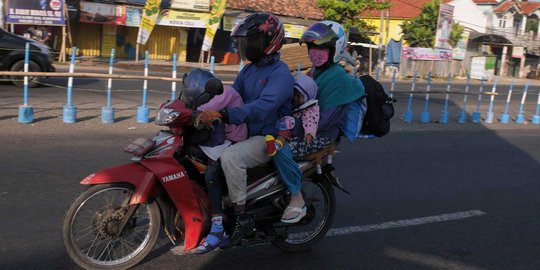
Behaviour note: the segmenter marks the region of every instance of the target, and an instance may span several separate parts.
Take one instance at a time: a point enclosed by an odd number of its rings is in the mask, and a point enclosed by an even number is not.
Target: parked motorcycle
[[[84,178],[80,183],[89,187],[72,202],[63,220],[63,242],[70,257],[80,266],[87,269],[124,269],[132,267],[145,258],[153,248],[162,229],[174,245],[183,245],[184,252],[190,252],[203,241],[211,226],[211,220],[204,178],[204,165],[187,154],[186,149],[195,141],[192,137],[201,135],[192,126],[192,108],[188,108],[182,100],[173,100],[160,106],[155,123],[170,129],[161,131],[150,140],[137,141],[130,146],[135,155],[130,163],[101,170]],[[302,193],[307,206],[307,215],[297,224],[285,224],[280,222],[281,216],[288,203],[290,195],[275,171],[272,163],[248,170],[247,197],[246,212],[254,217],[255,224],[239,245],[247,245],[264,242],[270,242],[279,249],[286,251],[300,251],[310,248],[322,239],[332,225],[335,211],[335,195],[332,185],[343,189],[334,174],[332,164],[325,164],[322,168],[322,173],[318,173],[315,161],[299,163],[303,176]],[[224,90],[220,80],[212,79],[205,84],[205,94],[218,94]],[[230,234],[232,227],[232,205],[225,194],[223,204],[229,217],[225,219],[225,229]],[[330,150],[326,149],[318,153],[319,157]]]

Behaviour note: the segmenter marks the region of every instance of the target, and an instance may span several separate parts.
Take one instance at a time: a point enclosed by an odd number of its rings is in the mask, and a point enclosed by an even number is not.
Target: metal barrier
[[[18,123],[32,123],[34,119],[34,112],[28,101],[28,92],[29,76],[42,77],[68,77],[67,90],[67,101],[63,108],[63,122],[68,123],[75,123],[77,119],[76,115],[77,109],[72,101],[73,91],[73,77],[107,78],[107,104],[101,108],[102,123],[106,124],[115,123],[115,109],[112,105],[113,79],[132,79],[143,80],[143,92],[141,105],[137,107],[137,123],[149,123],[149,110],[147,106],[148,80],[171,81],[171,99],[176,98],[176,83],[183,80],[177,77],[177,55],[173,54],[172,69],[172,77],[149,76],[148,51],[145,52],[144,76],[135,75],[113,74],[113,68],[116,50],[111,51],[108,74],[75,72],[75,59],[77,48],[72,48],[72,54],[68,73],[29,72],[28,68],[29,58],[29,44],[26,45],[24,72],[14,72],[10,71],[0,72],[0,75],[15,76],[24,76],[24,90],[23,105],[19,106]],[[435,91],[431,90],[432,82],[432,74],[428,73],[425,91],[417,91],[418,71],[413,74],[411,90],[407,92],[396,92],[396,71],[394,70],[391,81],[389,94],[392,98],[394,94],[403,93],[409,93],[407,108],[401,119],[406,123],[412,123],[414,118],[413,106],[412,106],[414,94],[425,94],[424,109],[421,113],[419,119],[421,123],[429,123],[433,121],[429,110],[430,94],[444,94],[444,104],[439,117],[439,123],[446,124],[450,121],[449,100],[451,95],[463,95],[463,104],[456,118],[458,123],[467,123],[467,99],[469,95],[478,95],[476,110],[471,113],[471,123],[481,123],[481,111],[482,95],[490,96],[489,106],[484,119],[485,123],[490,124],[494,122],[494,104],[497,94],[497,79],[493,83],[491,92],[483,92],[486,80],[482,79],[477,93],[469,93],[472,79],[468,76],[464,92],[452,90],[452,74],[448,75],[446,91]],[[524,107],[529,88],[529,81],[526,81],[518,113],[515,118],[515,123],[522,124],[526,122]],[[509,88],[504,111],[500,116],[500,124],[506,124],[510,121],[509,109],[514,86],[513,80]],[[538,97],[535,114],[531,117],[530,122],[534,124],[540,124],[540,91],[538,91]],[[215,60],[213,56],[210,60],[210,72],[214,73],[215,65]],[[239,72],[243,69],[244,63],[240,62]],[[298,65],[297,74],[301,73],[301,65]],[[381,70],[377,69],[377,80],[380,75]],[[355,76],[357,72],[353,71],[351,75]]]

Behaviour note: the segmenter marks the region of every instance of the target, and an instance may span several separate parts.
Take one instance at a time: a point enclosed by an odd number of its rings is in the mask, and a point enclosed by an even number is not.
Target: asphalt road
[[[540,217],[540,125],[455,123],[455,118],[447,125],[434,122],[405,124],[399,118],[406,105],[404,94],[398,103],[390,134],[380,139],[356,141],[353,145],[343,141],[340,154],[336,159],[337,174],[352,195],[337,192],[337,211],[332,233],[311,250],[295,254],[284,253],[270,245],[265,245],[219,251],[203,256],[175,256],[165,238],[160,240],[159,245],[137,269],[449,269],[538,269],[540,265]],[[105,102],[103,80],[76,80],[74,103],[78,109],[78,123],[63,124],[61,107],[65,102],[65,89],[44,87],[30,90],[30,105],[35,107],[35,124],[17,124],[17,107],[22,101],[21,89],[0,84],[0,144],[4,154],[0,156],[1,183],[0,194],[0,269],[77,269],[67,255],[61,243],[61,225],[63,214],[82,188],[77,182],[95,170],[129,161],[129,156],[122,152],[122,148],[137,137],[153,135],[159,128],[152,124],[138,124],[135,117],[141,94],[141,82],[114,82],[115,89],[124,89],[113,94],[114,105],[117,109],[117,123],[105,125],[100,122],[100,109]],[[170,96],[170,84],[150,83],[149,107],[156,108],[160,102]],[[439,115],[443,100],[435,96],[430,108],[435,119]],[[450,111],[454,117],[461,105],[462,96],[450,102]],[[423,96],[414,100],[418,113],[423,107]],[[535,103],[526,103],[526,116],[531,116]],[[47,79],[52,84],[64,84],[65,79]],[[504,102],[496,102],[496,116],[500,113]],[[397,89],[410,89],[410,83],[402,83]],[[512,106],[510,114],[514,117],[519,106]]]

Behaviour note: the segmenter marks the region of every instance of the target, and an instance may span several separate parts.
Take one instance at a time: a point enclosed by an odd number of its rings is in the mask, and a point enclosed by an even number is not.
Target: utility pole
[[[382,50],[383,46],[382,42],[383,38],[384,16],[384,10],[381,10],[380,21],[379,35],[378,50],[378,57],[377,59],[379,64],[379,68],[382,69]],[[384,2],[384,0],[381,1]]]

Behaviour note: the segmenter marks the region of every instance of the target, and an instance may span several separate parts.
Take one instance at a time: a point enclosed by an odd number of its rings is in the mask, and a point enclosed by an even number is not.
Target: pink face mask
[[[311,48],[308,52],[309,57],[311,61],[315,67],[319,67],[326,63],[328,61],[329,55],[329,50],[327,49]]]

